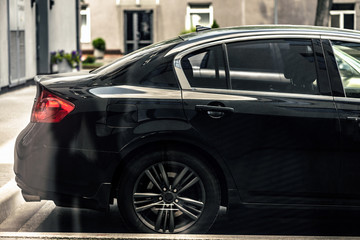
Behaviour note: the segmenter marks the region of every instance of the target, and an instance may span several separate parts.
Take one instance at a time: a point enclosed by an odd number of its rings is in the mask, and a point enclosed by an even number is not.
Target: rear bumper
[[[111,184],[106,183],[101,185],[95,195],[90,197],[82,196],[84,197],[61,194],[53,192],[46,192],[38,190],[33,189],[28,186],[17,176],[16,176],[15,180],[17,184],[21,190],[22,195],[26,202],[31,202],[45,200],[50,200],[54,201],[57,206],[68,207],[74,207],[94,209],[103,210],[107,210],[109,207],[109,199],[105,196],[109,196],[111,191]]]
[[[29,201],[53,200],[57,206],[72,207],[78,207],[96,209],[108,209],[110,202],[112,172],[107,169],[114,169],[107,166],[102,167],[97,160],[102,158],[109,159],[106,153],[101,153],[79,149],[71,149],[57,148],[53,146],[49,147],[52,143],[57,142],[52,139],[43,140],[40,136],[44,136],[43,132],[49,129],[40,129],[44,126],[38,126],[31,122],[19,135],[16,141],[14,156],[14,169],[16,176],[16,182],[21,189],[24,200]]]

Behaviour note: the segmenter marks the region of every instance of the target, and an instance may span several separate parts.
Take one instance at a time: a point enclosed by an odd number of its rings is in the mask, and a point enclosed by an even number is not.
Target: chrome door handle
[[[354,121],[356,122],[359,122],[360,120],[360,116],[358,117],[354,116],[350,116],[345,119],[349,120]]]
[[[215,118],[220,118],[224,116],[226,112],[227,113],[232,113],[234,112],[234,108],[230,107],[219,106],[205,105],[196,105],[195,108],[195,110],[203,112],[206,112],[210,117]]]

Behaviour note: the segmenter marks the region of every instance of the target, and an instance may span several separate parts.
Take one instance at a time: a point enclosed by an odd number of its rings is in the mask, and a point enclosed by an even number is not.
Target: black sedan
[[[268,205],[274,206],[332,208],[360,208],[360,32],[323,28],[292,26],[264,26],[207,30],[182,36],[141,49],[105,66],[87,73],[70,74],[35,77],[37,92],[30,123],[19,135],[16,142],[14,167],[17,182],[26,201],[52,200],[59,206],[94,208],[106,210],[115,200],[126,223],[135,231],[169,233],[202,233],[209,229],[222,209],[229,211],[239,204],[254,207]]]

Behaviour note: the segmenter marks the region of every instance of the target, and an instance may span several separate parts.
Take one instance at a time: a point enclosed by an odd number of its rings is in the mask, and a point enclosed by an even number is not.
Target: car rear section
[[[110,192],[108,184],[111,179],[108,175],[110,162],[113,154],[101,140],[100,133],[108,101],[94,98],[88,94],[87,86],[95,77],[90,74],[82,74],[77,76],[63,75],[55,77],[37,77],[36,81],[37,87],[37,93],[34,103],[30,123],[19,135],[16,141],[14,170],[16,174],[16,180],[23,193],[25,200],[30,201],[45,199],[54,200],[56,204],[67,206],[82,206],[94,208],[104,208],[108,207],[101,198]],[[101,164],[96,159],[102,159]]]
[[[112,201],[116,196],[117,185],[124,166],[121,162],[130,161],[133,153],[165,141],[174,131],[183,131],[189,129],[182,107],[181,92],[172,70],[172,56],[164,58],[169,48],[183,40],[178,39],[173,42],[156,45],[143,51],[128,55],[108,66],[94,71],[89,74],[85,73],[43,76],[36,77],[37,92],[31,116],[31,121],[28,125],[18,136],[15,148],[15,163],[14,167],[17,182],[22,191],[24,198],[28,201],[53,200],[59,206],[82,207],[100,209],[107,209]]]

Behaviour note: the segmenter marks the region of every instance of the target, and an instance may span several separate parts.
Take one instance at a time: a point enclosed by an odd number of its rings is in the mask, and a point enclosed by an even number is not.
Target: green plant
[[[84,63],[83,61],[82,68],[85,69],[94,69],[102,66],[105,64],[102,62],[88,63]]]
[[[79,68],[80,59],[80,55],[77,51],[73,51],[70,53],[65,53],[64,56],[64,60],[65,58],[71,68]]]
[[[80,53],[76,51],[72,51],[71,53],[65,53],[65,51],[63,50],[59,50],[58,52],[54,51],[50,53],[50,58],[51,64],[57,64],[61,62],[65,59],[71,68],[79,68],[80,58]]]
[[[106,47],[106,45],[104,39],[100,38],[97,38],[93,40],[92,43],[92,44],[94,48],[99,50],[101,51],[105,51]]]
[[[91,64],[95,62],[96,60],[96,58],[94,56],[90,55],[88,56],[87,56],[85,60],[82,62],[85,64]]]
[[[220,27],[216,21],[217,20],[214,20],[212,25],[211,28],[219,28]]]
[[[63,59],[63,58],[60,54],[59,52],[54,51],[50,53],[50,58],[51,64],[56,64],[62,61]]]

